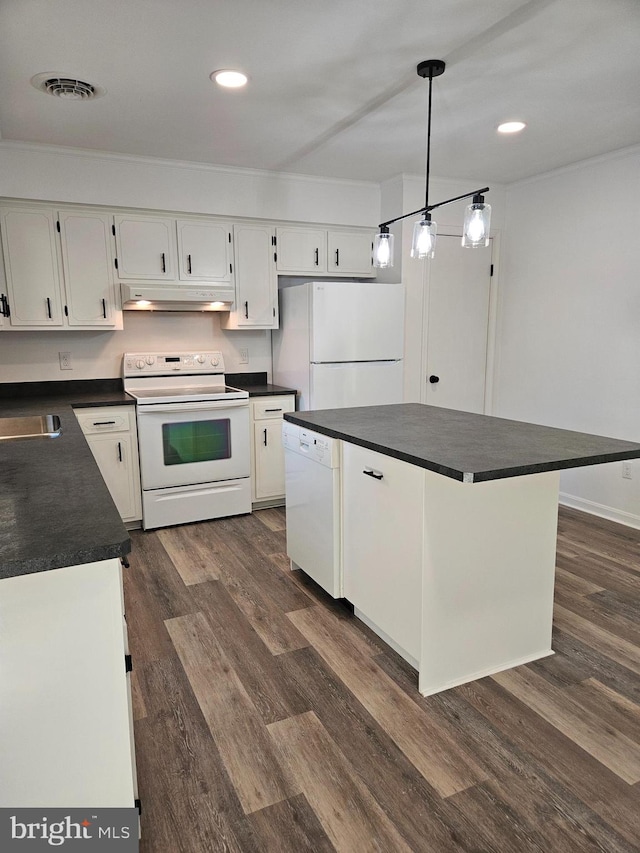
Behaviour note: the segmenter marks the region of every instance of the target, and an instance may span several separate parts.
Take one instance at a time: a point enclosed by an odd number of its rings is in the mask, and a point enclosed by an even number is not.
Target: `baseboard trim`
[[[559,501],[562,505],[579,510],[637,529],[640,529],[640,516],[630,513],[605,505],[572,495],[560,492],[559,497]]]

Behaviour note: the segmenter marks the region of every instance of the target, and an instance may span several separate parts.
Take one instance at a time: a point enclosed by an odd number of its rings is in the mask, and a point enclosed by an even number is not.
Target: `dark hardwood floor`
[[[425,699],[418,694],[416,673],[340,604],[334,602],[300,572],[290,573],[285,551],[285,511],[271,508],[246,516],[134,534],[130,569],[125,570],[125,596],[131,649],[138,776],[143,807],[141,853],[232,851],[271,853],[401,851],[492,853],[596,853],[631,853],[640,847],[640,532],[561,507],[559,519],[554,656]]]

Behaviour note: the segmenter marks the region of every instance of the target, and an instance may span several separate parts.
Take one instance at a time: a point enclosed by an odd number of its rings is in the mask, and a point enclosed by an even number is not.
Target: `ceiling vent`
[[[98,85],[79,80],[75,78],[51,73],[43,73],[35,76],[31,79],[32,85],[40,91],[65,100],[85,100],[94,99],[105,94],[105,89]]]

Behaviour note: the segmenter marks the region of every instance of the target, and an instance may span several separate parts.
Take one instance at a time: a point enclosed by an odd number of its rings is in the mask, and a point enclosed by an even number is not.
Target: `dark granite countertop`
[[[225,374],[227,384],[248,391],[250,397],[265,396],[288,395],[297,395],[297,390],[273,384],[267,382],[267,372],[256,372],[250,373]]]
[[[285,420],[335,438],[341,439],[464,482],[472,483],[547,471],[584,466],[640,457],[640,444],[627,441],[426,405],[410,403],[384,406],[320,410],[308,412],[284,413]]]
[[[24,439],[0,442],[0,579],[9,577],[122,556],[130,551],[131,545],[128,533],[113,502],[73,411],[73,407],[121,405],[135,402],[120,389],[122,384],[116,379],[113,386],[97,380],[89,383],[22,383],[18,389],[0,385],[0,417],[15,417],[32,414],[55,414],[60,417],[62,432],[58,438]]]

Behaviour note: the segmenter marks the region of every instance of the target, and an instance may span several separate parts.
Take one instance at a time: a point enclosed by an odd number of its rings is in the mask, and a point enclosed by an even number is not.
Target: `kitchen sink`
[[[57,438],[62,432],[59,416],[48,414],[44,415],[5,418],[0,418],[0,440],[13,440],[31,438]]]

